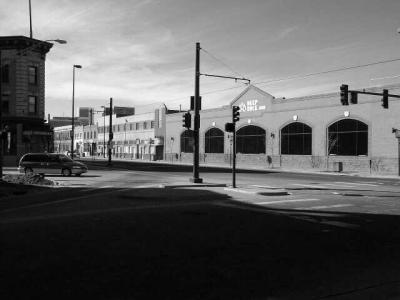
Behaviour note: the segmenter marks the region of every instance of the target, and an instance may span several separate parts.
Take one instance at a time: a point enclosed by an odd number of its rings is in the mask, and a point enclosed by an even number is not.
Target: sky
[[[68,40],[66,45],[55,44],[48,54],[46,62],[46,115],[57,116],[70,116],[72,104],[72,77],[74,64],[82,65],[82,69],[76,69],[75,86],[75,106],[101,108],[112,97],[116,106],[142,106],[163,102],[170,109],[188,109],[194,90],[195,60],[195,46],[198,41],[202,49],[200,53],[200,73],[248,78],[256,86],[276,97],[290,98],[339,91],[339,86],[345,82],[352,89],[400,83],[400,61],[301,78],[303,75],[400,58],[400,0],[179,0],[31,0],[32,8],[33,38],[42,40],[61,39]],[[228,104],[247,87],[244,82],[202,76],[200,82],[203,108],[212,108]],[[0,36],[20,35],[29,36],[29,0],[0,0]],[[299,78],[287,79],[294,76]]]

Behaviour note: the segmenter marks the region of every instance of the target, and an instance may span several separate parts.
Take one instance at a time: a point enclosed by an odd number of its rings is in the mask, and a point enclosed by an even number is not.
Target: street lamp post
[[[105,122],[106,112],[106,108],[105,106],[101,106],[103,109],[103,158],[107,157],[106,156],[106,152],[105,139],[106,132],[105,131]]]
[[[124,149],[123,147],[124,151],[124,157],[125,159],[126,151],[126,127],[128,120],[125,119],[124,130],[124,147],[123,145]]]
[[[71,139],[71,158],[73,158],[74,148],[74,108],[75,110],[74,106],[75,88],[75,69],[78,68],[82,68],[82,66],[80,65],[73,65],[73,84],[72,101],[72,122]]]

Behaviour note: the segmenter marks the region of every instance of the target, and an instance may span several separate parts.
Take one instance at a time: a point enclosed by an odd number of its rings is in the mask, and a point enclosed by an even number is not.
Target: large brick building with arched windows
[[[345,106],[341,104],[339,93],[334,93],[287,99],[279,99],[254,86],[250,85],[227,106],[200,111],[200,163],[229,163],[231,159],[232,135],[224,131],[225,123],[231,122],[231,107],[235,105],[240,107],[240,119],[236,126],[237,138],[237,158],[238,166],[255,166],[269,168],[275,167],[305,169],[333,170],[338,166],[338,162],[342,163],[344,171],[356,171],[385,174],[398,174],[398,142],[391,128],[400,128],[400,101],[395,98],[389,98],[389,109],[384,109],[381,105],[381,96],[359,94],[358,103]],[[193,145],[191,132],[182,127],[182,113],[166,115],[165,160],[172,161],[177,160],[189,162],[193,160]],[[364,90],[381,94],[383,88],[388,89],[390,94],[400,94],[400,85],[384,86]]]

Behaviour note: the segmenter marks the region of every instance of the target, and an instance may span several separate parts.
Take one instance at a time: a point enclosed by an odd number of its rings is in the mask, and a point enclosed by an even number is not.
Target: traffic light
[[[183,114],[182,122],[182,126],[185,128],[190,129],[191,125],[191,114],[189,112],[185,112],[187,113]]]
[[[386,89],[383,90],[382,104],[383,108],[388,109],[388,98],[389,98],[388,94],[388,90]]]
[[[226,123],[225,126],[225,131],[228,132],[233,132],[235,131],[235,127],[234,123]]]
[[[358,102],[358,95],[357,91],[351,91],[350,94],[350,98],[351,96],[350,100],[351,104],[357,104]]]
[[[236,106],[233,106],[232,109],[232,117],[233,123],[235,123],[239,121],[240,119],[240,112],[239,114],[240,107]]]
[[[349,105],[348,98],[348,85],[344,84],[343,83],[340,87],[340,98],[342,105]]]

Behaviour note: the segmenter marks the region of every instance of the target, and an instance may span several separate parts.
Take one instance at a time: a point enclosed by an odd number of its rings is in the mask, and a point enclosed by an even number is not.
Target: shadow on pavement
[[[8,211],[3,204],[0,221],[2,282],[7,288],[0,291],[2,299],[32,298],[51,299],[348,299],[382,299],[400,295],[400,218],[396,216],[272,209],[240,203],[225,195],[202,189],[102,189],[87,191],[80,189],[61,188],[40,195],[35,203],[25,197],[8,202]],[[27,209],[17,209],[17,201],[24,206],[36,204]]]

